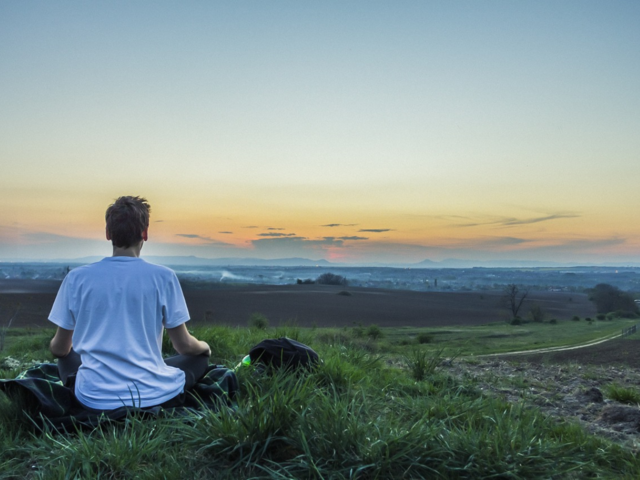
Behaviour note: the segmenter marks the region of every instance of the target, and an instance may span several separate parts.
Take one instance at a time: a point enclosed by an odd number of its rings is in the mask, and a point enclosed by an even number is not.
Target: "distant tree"
[[[618,311],[638,313],[638,307],[630,294],[622,291],[616,287],[605,283],[597,285],[588,291],[590,300],[594,302],[598,313],[606,313]]]
[[[508,284],[504,289],[504,294],[502,298],[507,307],[511,312],[512,318],[516,318],[521,307],[524,301],[527,297],[529,292],[527,288],[522,290],[515,284]]]
[[[329,285],[336,285],[347,286],[348,283],[346,278],[340,275],[333,274],[333,273],[328,272],[320,275],[316,280],[316,284]]]

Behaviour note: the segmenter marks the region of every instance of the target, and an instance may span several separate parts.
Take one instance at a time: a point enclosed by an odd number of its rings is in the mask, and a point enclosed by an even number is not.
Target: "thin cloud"
[[[505,226],[518,225],[531,224],[536,223],[558,219],[567,218],[576,218],[580,215],[570,214],[557,214],[555,215],[551,215],[547,216],[521,220],[513,219],[504,222],[501,224]]]
[[[278,231],[285,230],[285,228],[269,227],[268,226],[267,230],[274,231]]]
[[[233,234],[233,232],[229,231],[220,231],[217,233],[224,234]]]
[[[455,245],[458,247],[465,245],[468,247],[480,249],[485,248],[492,248],[505,247],[524,244],[532,240],[522,238],[505,236],[506,237],[493,237],[474,239]]]
[[[626,243],[627,239],[623,237],[612,237],[614,238],[598,239],[583,239],[563,241],[559,242],[559,244],[546,247],[540,247],[540,249],[550,248],[549,249],[559,248],[566,249],[569,251],[573,251],[577,250],[607,247],[621,245]]]
[[[297,235],[294,233],[284,233],[270,232],[268,233],[262,233],[257,235],[257,236],[262,237],[294,237]]]
[[[201,240],[205,242],[209,245],[219,245],[221,246],[226,245],[230,245],[227,243],[218,241],[209,237],[203,236],[196,234],[177,234],[175,235],[181,237],[185,238]]]
[[[352,236],[344,236],[340,237],[337,237],[338,239],[343,240],[366,240],[370,239],[368,237]]]
[[[250,225],[252,226],[244,226],[240,228],[252,229],[261,228],[258,226]]]
[[[335,224],[331,224],[321,225],[321,227],[342,227],[340,226],[348,227],[355,226],[358,224],[343,224],[333,223]]]
[[[360,232],[381,233],[391,231],[393,231],[393,229],[360,229],[359,232]]]
[[[315,248],[333,246],[342,246],[344,241],[334,238],[336,237],[325,237],[319,240],[311,240],[306,237],[293,236],[295,237],[287,236],[289,237],[264,238],[262,239],[252,240],[253,246],[260,249],[266,248],[293,247]]]
[[[552,220],[568,218],[578,218],[582,215],[572,214],[554,214],[541,217],[537,217],[525,219],[520,219],[513,217],[499,218],[494,220],[482,222],[482,221],[453,225],[454,227],[467,228],[465,227],[488,226],[492,225],[501,226],[509,226],[533,224]]]
[[[158,223],[162,223],[165,221],[163,220],[156,220],[153,222]]]

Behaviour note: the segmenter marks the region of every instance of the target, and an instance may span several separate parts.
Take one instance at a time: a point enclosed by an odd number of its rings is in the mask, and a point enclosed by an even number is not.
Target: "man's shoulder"
[[[65,278],[74,278],[89,274],[98,268],[99,268],[100,262],[96,262],[94,263],[82,265],[75,267],[68,272]]]
[[[169,275],[172,276],[176,273],[170,268],[162,265],[151,263],[141,258],[140,264],[141,268],[145,268],[151,271],[157,272],[159,274]]]

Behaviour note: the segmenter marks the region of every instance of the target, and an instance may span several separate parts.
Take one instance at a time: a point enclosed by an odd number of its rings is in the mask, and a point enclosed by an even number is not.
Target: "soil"
[[[285,322],[294,322],[300,326],[335,327],[376,324],[381,327],[411,326],[420,327],[463,325],[480,325],[504,320],[508,317],[507,310],[501,304],[502,293],[498,292],[429,292],[315,285],[252,285],[221,288],[185,288],[184,292],[193,323],[246,326],[251,315],[256,312],[265,315],[273,327]],[[52,282],[1,280],[0,285],[0,323],[11,316],[17,303],[21,303],[21,309],[14,322],[13,327],[35,327],[52,326],[46,321],[60,283]],[[595,316],[594,306],[583,293],[543,292],[532,292],[522,308],[525,312],[535,303],[539,304],[551,318],[568,319],[575,315],[583,317]]]
[[[640,338],[618,338],[598,345],[577,349],[543,354],[456,360],[443,362],[442,368],[462,380],[471,382],[487,394],[501,397],[510,403],[524,400],[527,404],[534,405],[548,415],[559,420],[571,419],[583,425],[587,431],[606,438],[640,453],[640,406],[636,404],[626,405],[608,397],[607,387],[613,384],[640,392]]]

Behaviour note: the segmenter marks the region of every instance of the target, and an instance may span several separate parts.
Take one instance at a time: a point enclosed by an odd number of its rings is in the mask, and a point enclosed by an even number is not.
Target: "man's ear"
[[[145,241],[149,240],[148,239],[148,228],[146,228],[142,233],[142,239]]]
[[[110,233],[109,233],[108,229],[105,229],[106,233],[106,240],[110,241],[111,239]]]

